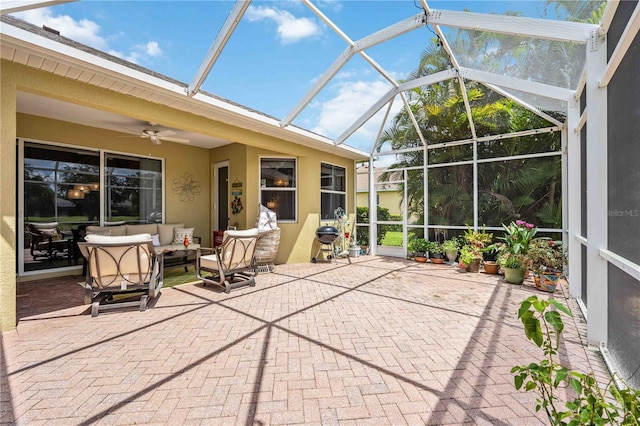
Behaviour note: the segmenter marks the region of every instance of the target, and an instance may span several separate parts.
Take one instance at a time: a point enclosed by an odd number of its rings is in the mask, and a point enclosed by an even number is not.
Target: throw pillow
[[[174,239],[173,243],[176,244],[183,244],[184,242],[185,236],[188,238],[189,244],[193,243],[193,234],[194,228],[175,228],[174,231]]]
[[[160,243],[159,234],[153,234],[152,236],[151,234],[152,240],[152,242],[155,247],[160,246]]]
[[[255,226],[258,230],[260,232],[277,229],[277,214],[273,211],[262,205],[259,205],[259,214]]]

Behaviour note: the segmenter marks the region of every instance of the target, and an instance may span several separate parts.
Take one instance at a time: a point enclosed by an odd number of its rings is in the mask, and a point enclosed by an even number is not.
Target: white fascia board
[[[241,126],[237,123],[233,125],[245,128],[251,131],[256,131],[278,137],[295,143],[304,144],[301,140],[303,138],[308,141],[312,141],[318,147],[323,147],[324,150],[338,152],[343,154],[347,152],[358,157],[368,158],[368,153],[346,145],[340,147],[336,147],[334,141],[328,138],[298,127],[292,126],[281,127],[276,119],[245,109],[237,105],[231,104],[205,94],[198,92],[191,99],[221,111],[230,116],[235,116],[236,119],[244,120],[249,125],[245,126]],[[285,135],[289,135],[288,139]]]
[[[574,94],[573,90],[563,88],[516,78],[463,67],[460,70],[460,74],[463,78],[496,85],[501,87],[510,88],[558,100],[566,101]]]
[[[238,105],[229,103],[222,100],[197,91],[191,98],[194,100],[223,111],[227,113],[233,114],[239,117],[248,119],[254,122],[265,124],[271,126],[280,127],[277,119],[249,110]]]
[[[336,144],[341,144],[359,128],[381,109],[386,103],[393,99],[396,95],[405,91],[426,85],[426,86],[455,77],[455,73],[452,69],[447,71],[442,71],[423,77],[418,78],[401,84],[396,88],[393,88],[384,95],[363,114],[346,130],[336,139]]]
[[[222,28],[218,33],[207,54],[188,88],[188,96],[199,90],[214,64],[218,58],[251,2],[251,0],[237,0]]]
[[[126,81],[132,84],[170,91],[178,94],[185,95],[185,88],[172,82],[161,79],[131,68],[92,54],[18,28],[4,23],[1,27],[0,34],[3,44],[14,45],[18,50],[35,53],[47,57],[53,57],[59,61],[86,69],[98,73],[111,75],[120,80]]]
[[[75,0],[2,0],[0,3],[0,15],[15,13],[23,11],[45,7],[52,6],[59,4],[67,3],[77,1]]]
[[[420,13],[361,39],[346,48],[342,53],[317,81],[313,86],[300,100],[296,105],[283,119],[281,123],[283,127],[291,123],[297,116],[335,75],[353,55],[363,50],[403,34],[424,25],[424,14]]]
[[[482,31],[543,39],[586,44],[590,38],[590,32],[594,29],[598,29],[598,25],[544,19],[528,18],[512,16],[469,12],[462,12],[443,10],[431,10],[428,14],[428,23],[477,31]]]

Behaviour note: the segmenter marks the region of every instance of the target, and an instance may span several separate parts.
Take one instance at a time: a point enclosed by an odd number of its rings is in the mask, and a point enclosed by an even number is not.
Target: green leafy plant
[[[562,314],[572,316],[570,310],[562,303],[554,299],[540,299],[536,296],[532,296],[521,302],[517,317],[522,321],[526,337],[543,350],[544,357],[541,361],[513,367],[510,372],[514,374],[514,382],[516,390],[535,391],[539,396],[536,400],[536,412],[544,408],[551,425],[638,425],[640,421],[640,390],[631,388],[623,384],[622,388],[618,389],[612,379],[604,389],[600,388],[593,374],[570,370],[559,362],[558,349],[561,342],[561,334],[564,328]],[[569,386],[575,393],[573,399],[564,401],[564,409],[558,390]]]
[[[447,239],[441,244],[441,248],[446,252],[450,252],[457,251],[460,247],[460,246],[457,240],[453,239]]]
[[[473,261],[475,257],[473,249],[468,245],[465,245],[461,248],[459,258],[459,262],[465,265],[470,265]]]
[[[520,254],[516,254],[509,252],[503,252],[498,257],[498,263],[501,267],[505,268],[518,269],[526,270],[530,265],[530,261],[526,255]]]
[[[552,240],[552,239],[544,237],[537,238],[534,238],[530,243],[527,255],[531,261],[533,271],[537,273],[547,271],[562,272],[563,268],[567,263],[567,255],[566,251],[562,246],[562,242]]]
[[[434,241],[427,241],[427,251],[431,254],[437,253],[441,253],[441,246],[438,242]]]
[[[493,233],[487,233],[484,227],[479,230],[474,230],[467,224],[467,229],[464,233],[463,237],[467,246],[471,249],[475,258],[482,258],[482,253],[485,249],[492,241],[493,237]]]
[[[537,227],[534,225],[525,221],[518,220],[507,225],[502,225],[505,232],[504,236],[498,238],[503,242],[498,245],[498,251],[505,251],[516,254],[526,254],[528,250],[531,241],[537,233]]]
[[[409,242],[408,246],[409,250],[415,253],[419,253],[423,254],[427,252],[429,249],[429,241],[421,237],[415,237]]]

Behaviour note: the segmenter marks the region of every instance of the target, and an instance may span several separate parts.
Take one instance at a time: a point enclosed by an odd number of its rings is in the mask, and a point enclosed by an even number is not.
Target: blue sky
[[[295,1],[253,1],[203,86],[206,91],[276,117],[283,118],[348,45],[302,3]],[[44,25],[57,29],[64,36],[112,54],[189,84],[234,4],[229,1],[80,1],[20,13],[15,15],[39,26]],[[364,60],[358,56],[350,60],[293,123],[331,137],[337,137],[371,105],[390,89],[390,85]],[[317,0],[312,3],[354,41],[421,12],[412,0],[378,1],[353,1]],[[366,52],[395,79],[403,79],[416,68],[420,55],[433,35],[425,26],[372,48]],[[494,13],[518,11],[529,17],[541,17],[540,2],[522,1],[428,1],[429,8]],[[372,120],[348,141],[349,145],[368,150],[380,127],[380,121]]]

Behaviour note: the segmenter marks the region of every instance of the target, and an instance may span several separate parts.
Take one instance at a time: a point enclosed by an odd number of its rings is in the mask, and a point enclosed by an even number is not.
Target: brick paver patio
[[[19,284],[18,330],[2,333],[2,424],[36,425],[141,424],[233,425],[306,424],[374,425],[431,424],[529,425],[546,424],[544,414],[534,412],[535,395],[515,391],[510,367],[540,359],[539,349],[525,339],[516,312],[520,301],[532,294],[547,297],[529,283],[522,286],[509,285],[499,276],[458,272],[453,266],[421,264],[401,259],[367,256],[352,259],[354,263],[278,265],[275,273],[258,275],[258,286],[225,293],[214,287],[192,284],[166,289],[145,313],[134,309],[106,312],[93,319],[82,302],[83,289],[70,279],[40,284]],[[606,374],[596,354],[584,346],[584,325],[573,301],[568,301],[576,317],[565,321],[564,357],[573,368],[596,370],[600,376]],[[564,291],[554,295],[563,299]]]

